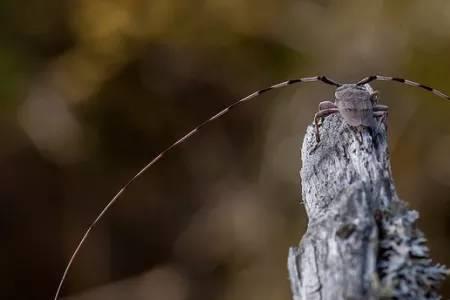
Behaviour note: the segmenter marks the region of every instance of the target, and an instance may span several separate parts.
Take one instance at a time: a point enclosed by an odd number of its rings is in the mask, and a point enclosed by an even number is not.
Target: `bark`
[[[294,300],[334,299],[439,299],[437,288],[448,272],[444,266],[433,264],[429,257],[424,235],[414,226],[419,213],[407,208],[406,204],[398,198],[394,185],[390,166],[386,126],[380,123],[377,129],[354,127],[345,124],[341,116],[337,114],[325,118],[320,130],[321,142],[316,143],[314,127],[310,126],[307,130],[302,149],[302,158],[303,166],[301,172],[303,202],[309,219],[307,230],[298,247],[289,248],[288,266]]]

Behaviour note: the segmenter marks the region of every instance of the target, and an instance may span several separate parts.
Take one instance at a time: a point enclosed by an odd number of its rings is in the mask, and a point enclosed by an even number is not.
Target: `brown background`
[[[239,97],[282,80],[323,73],[340,81],[353,82],[371,73],[404,76],[450,92],[450,3],[446,1],[360,1],[140,0],[4,0],[0,2],[0,231],[2,238],[0,250],[0,299],[51,299],[63,268],[84,230],[119,187],[157,153],[193,127]],[[333,89],[316,83],[267,94],[234,111],[173,152],[133,185],[96,229],[75,263],[62,293],[77,299],[234,299],[290,299],[286,261],[288,246],[297,244],[307,224],[303,208],[300,204],[299,146],[320,100],[332,99]],[[400,196],[421,213],[420,228],[426,233],[435,262],[450,264],[450,103],[414,88],[384,82],[373,84],[381,93],[382,102],[390,105],[390,140],[393,170]],[[443,286],[444,295],[450,296],[449,280]]]

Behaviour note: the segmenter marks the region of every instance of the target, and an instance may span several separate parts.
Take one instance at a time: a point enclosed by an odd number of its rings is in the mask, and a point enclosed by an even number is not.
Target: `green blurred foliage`
[[[1,299],[50,299],[65,265],[83,231],[118,188],[158,152],[190,129],[234,100],[255,90],[286,79],[323,73],[341,81],[355,81],[369,74],[378,73],[407,77],[450,92],[450,2],[443,0],[421,1],[354,1],[146,0],[2,0],[0,4],[0,163],[3,171],[0,175],[0,229],[4,243],[0,250],[1,282]],[[260,98],[225,117],[169,155],[128,191],[92,235],[69,275],[63,293],[79,299],[290,299],[286,265],[288,246],[297,244],[307,222],[299,197],[299,147],[306,127],[311,121],[319,101],[332,98],[332,89],[317,84],[279,91]],[[425,92],[391,83],[375,83],[384,103],[390,105],[390,131],[393,170],[400,196],[421,213],[420,226],[426,233],[435,260],[450,265],[450,121],[450,104]],[[443,295],[450,296],[448,280],[443,288]]]

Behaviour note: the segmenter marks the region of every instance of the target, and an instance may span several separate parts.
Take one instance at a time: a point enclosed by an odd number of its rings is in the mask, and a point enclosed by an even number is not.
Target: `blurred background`
[[[405,77],[450,92],[450,2],[445,0],[423,1],[189,0],[1,0],[0,5],[0,229],[2,240],[0,251],[0,299],[51,299],[68,259],[84,231],[117,190],[155,155],[202,121],[242,96],[286,79],[324,74],[343,82],[352,82],[374,73]],[[332,99],[333,89],[318,82],[265,94],[212,124],[155,165],[127,191],[91,235],[71,269],[62,293],[73,300],[106,299],[222,299],[291,299],[286,262],[289,246],[297,245],[308,223],[300,199],[300,146],[307,125],[311,122],[319,101]],[[421,213],[420,227],[426,234],[434,261],[450,265],[450,104],[426,92],[395,83],[381,82],[372,85],[380,91],[382,102],[390,106],[390,138],[392,167],[400,197]],[[450,297],[449,280],[443,286],[443,296]]]

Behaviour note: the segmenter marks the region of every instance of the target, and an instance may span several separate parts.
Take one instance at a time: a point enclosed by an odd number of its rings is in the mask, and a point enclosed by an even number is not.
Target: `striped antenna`
[[[450,100],[450,96],[449,96],[438,90],[428,86],[406,79],[395,77],[384,76],[378,75],[374,75],[365,78],[361,80],[356,84],[359,85],[363,85],[369,83],[373,81],[396,81],[410,86],[417,87],[421,88],[430,92],[440,97],[445,99]]]
[[[155,157],[122,187],[107,204],[97,216],[85,232],[74,251],[69,260],[60,281],[53,300],[58,300],[65,279],[76,256],[90,233],[105,214],[116,201],[133,182],[137,179],[148,169],[158,161],[166,154],[177,146],[181,144],[198,132],[202,128],[211,122],[218,119],[232,109],[268,91],[288,86],[293,84],[300,83],[320,81],[327,84],[339,87],[341,84],[324,76],[316,76],[312,77],[307,77],[285,81],[255,92],[239,100],[225,108],[196,127],[190,131]]]

